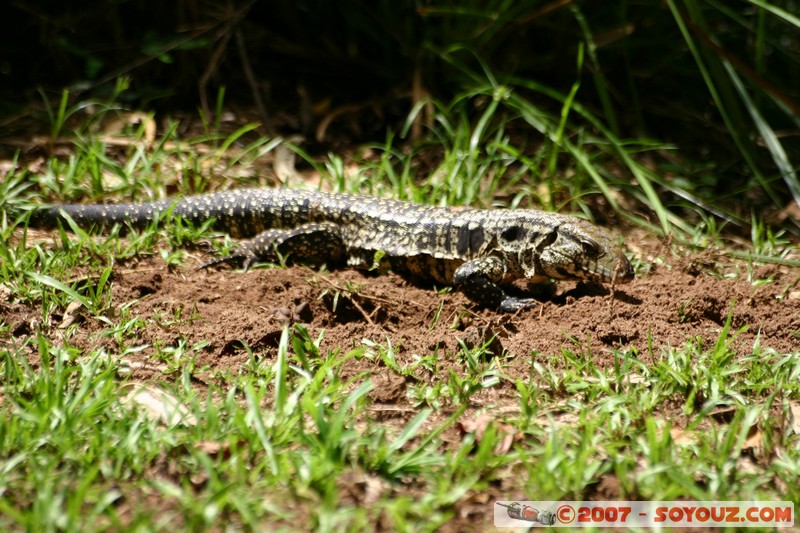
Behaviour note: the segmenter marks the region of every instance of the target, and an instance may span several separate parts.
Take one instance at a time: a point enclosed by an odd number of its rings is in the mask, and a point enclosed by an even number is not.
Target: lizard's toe
[[[524,298],[506,297],[501,303],[498,309],[501,312],[509,313],[518,311],[524,309],[528,309],[538,305],[537,301],[531,298]]]
[[[247,272],[251,266],[255,264],[258,260],[258,257],[254,254],[247,254],[242,256],[243,258],[242,263],[242,267],[245,272]]]

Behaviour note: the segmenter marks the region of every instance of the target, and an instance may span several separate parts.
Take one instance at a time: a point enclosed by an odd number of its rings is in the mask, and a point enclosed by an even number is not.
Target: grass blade
[[[74,300],[79,302],[87,309],[92,309],[92,305],[87,298],[81,295],[73,289],[65,284],[49,276],[30,271],[27,276],[36,281],[44,285],[48,286],[64,293]]]

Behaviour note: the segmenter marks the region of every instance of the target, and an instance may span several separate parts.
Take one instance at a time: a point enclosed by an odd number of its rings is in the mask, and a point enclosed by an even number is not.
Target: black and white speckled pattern
[[[500,286],[524,278],[535,281],[546,279],[575,279],[609,283],[626,283],[633,279],[633,270],[627,259],[605,230],[575,217],[534,210],[491,210],[442,208],[367,196],[281,189],[244,189],[189,197],[180,200],[138,204],[100,205],[62,205],[36,212],[32,218],[32,225],[54,226],[64,212],[82,226],[127,222],[135,226],[143,226],[173,206],[173,215],[198,223],[214,217],[217,227],[235,237],[251,238],[231,259],[243,259],[246,266],[257,260],[274,260],[277,253],[301,261],[370,265],[376,251],[383,251],[386,264],[396,271],[448,285],[455,285],[474,301],[483,305],[509,311],[533,305],[533,300],[508,297]]]

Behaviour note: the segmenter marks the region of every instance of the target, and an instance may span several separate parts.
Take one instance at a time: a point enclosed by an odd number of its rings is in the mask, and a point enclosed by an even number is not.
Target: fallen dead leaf
[[[630,373],[624,377],[623,381],[632,384],[638,384],[651,385],[648,379],[641,375],[636,373]]]
[[[475,418],[459,422],[458,426],[461,430],[463,435],[471,433],[475,434],[475,440],[476,444],[481,442],[490,426],[494,427],[498,437],[498,441],[494,449],[495,454],[504,454],[509,452],[514,442],[519,436],[514,428],[506,424],[496,422],[493,415],[489,413],[484,413],[479,415]]]
[[[758,427],[753,425],[748,432],[748,435],[743,444],[742,449],[743,451],[752,449],[752,450],[756,451],[762,446],[763,436]]]
[[[670,435],[674,443],[681,445],[692,445],[697,443],[698,441],[696,433],[684,430],[679,428],[674,427],[670,429]]]
[[[193,426],[197,424],[197,420],[185,405],[181,403],[179,399],[171,393],[158,387],[136,384],[126,385],[132,389],[122,399],[123,403],[141,408],[148,418],[159,421],[165,425],[170,427],[180,424],[187,426]]]
[[[230,445],[227,443],[216,441],[205,440],[199,442],[194,445],[194,448],[202,452],[212,458],[222,457],[224,459],[228,459],[231,455]]]
[[[789,417],[790,431],[797,435],[800,435],[800,402],[796,401],[789,402]]]
[[[378,476],[363,471],[359,469],[345,471],[337,480],[337,484],[342,492],[347,495],[345,499],[364,506],[368,506],[372,505],[378,501],[388,487],[384,481]]]
[[[125,127],[129,125],[141,125],[142,129],[142,136],[141,141],[137,140],[133,142],[139,142],[143,141],[146,146],[152,146],[155,140],[157,125],[155,120],[151,114],[142,112],[128,112],[120,115],[108,123],[104,129],[104,140],[107,144],[124,145],[132,144],[132,142],[128,137],[120,135]]]
[[[0,284],[0,301],[4,301],[6,302],[11,301],[13,293],[12,289],[6,284]]]
[[[80,310],[82,308],[82,304],[78,301],[74,301],[69,304],[65,310],[62,320],[58,327],[61,329],[65,329],[83,316]]]

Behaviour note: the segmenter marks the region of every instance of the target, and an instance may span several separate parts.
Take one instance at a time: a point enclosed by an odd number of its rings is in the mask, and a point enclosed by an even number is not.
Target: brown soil
[[[208,342],[198,353],[197,363],[214,368],[242,364],[248,359],[243,342],[253,349],[276,348],[284,324],[299,323],[307,325],[313,338],[324,330],[322,349],[362,347],[364,338],[383,344],[391,342],[401,366],[435,350],[446,353],[461,351],[459,339],[472,347],[492,340],[491,353],[503,354],[508,375],[528,376],[532,358],[561,354],[562,348],[591,357],[598,368],[613,364],[612,350],[636,348],[646,363],[663,348],[679,346],[699,337],[708,348],[716,342],[730,312],[736,352],[748,355],[757,341],[782,353],[800,349],[800,276],[777,266],[756,267],[753,278],[773,280],[757,287],[741,279],[731,279],[705,270],[714,262],[708,257],[697,256],[674,261],[672,265],[655,267],[629,284],[617,287],[612,297],[610,288],[566,281],[538,290],[541,305],[509,316],[474,307],[466,297],[457,292],[442,294],[430,286],[418,285],[394,274],[377,275],[352,269],[324,273],[301,266],[246,271],[169,269],[160,258],[145,258],[117,267],[112,277],[114,307],[133,303],[132,314],[147,319],[164,317],[159,326],[141,330],[136,344],[174,346],[181,338],[190,346],[203,341]],[[70,340],[70,344],[88,350],[104,343],[113,353],[114,341],[95,336],[105,325],[89,319]],[[20,306],[2,306],[0,315],[20,333],[27,332],[26,322],[39,318],[38,310]],[[148,359],[146,351],[128,357]]]
[[[614,365],[614,351],[638,350],[637,357],[647,365],[662,354],[661,348],[681,346],[690,339],[701,338],[705,347],[713,346],[731,312],[731,332],[739,332],[732,345],[741,356],[751,353],[756,342],[784,353],[800,349],[800,289],[797,272],[772,266],[755,268],[754,279],[772,279],[757,286],[739,277],[728,278],[712,271],[717,263],[711,256],[694,256],[656,267],[629,284],[617,288],[613,298],[608,288],[572,283],[559,283],[541,294],[540,306],[514,315],[499,315],[489,310],[476,309],[461,293],[442,294],[429,287],[415,285],[393,274],[377,275],[351,270],[324,273],[304,267],[247,271],[218,270],[196,271],[188,267],[170,270],[158,256],[117,265],[112,280],[113,306],[131,305],[131,313],[148,321],[149,327],[139,330],[134,344],[150,346],[146,350],[126,355],[135,381],[169,380],[151,363],[152,345],[173,346],[183,339],[189,347],[203,341],[207,343],[196,351],[196,369],[207,367],[210,376],[222,369],[235,372],[249,363],[244,343],[267,359],[274,356],[285,323],[305,323],[314,339],[324,330],[322,349],[364,347],[363,339],[394,347],[399,366],[414,362],[414,357],[438,351],[444,372],[462,370],[460,339],[469,347],[492,341],[490,348],[501,359],[505,375],[511,377],[474,402],[471,417],[499,399],[517,397],[514,380],[530,376],[533,360],[558,364],[563,347],[602,366]],[[404,425],[417,411],[407,397],[405,378],[388,372],[380,358],[348,359],[345,374],[370,373],[376,386],[371,396],[374,403],[394,412],[393,424]],[[14,335],[30,335],[41,316],[41,310],[9,301],[0,305],[0,320],[10,324]],[[120,351],[114,340],[96,335],[105,325],[86,317],[71,337],[69,343],[87,351],[102,345],[112,354]],[[474,524],[490,517],[473,515],[491,508],[484,502],[476,506],[475,501],[488,495],[471,494],[456,513]],[[53,316],[52,330],[57,332],[65,317]],[[500,487],[494,498],[516,497],[503,491],[511,487]],[[460,438],[455,434],[444,433],[444,440]],[[203,258],[189,260],[201,264]]]

